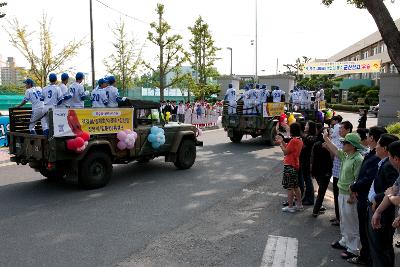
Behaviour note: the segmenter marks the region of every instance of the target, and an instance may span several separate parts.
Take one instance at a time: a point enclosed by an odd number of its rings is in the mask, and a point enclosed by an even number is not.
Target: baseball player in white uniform
[[[274,90],[272,92],[273,102],[276,103],[278,102],[282,102],[282,95],[286,94],[285,93],[285,92],[281,90],[277,85]]]
[[[84,100],[90,95],[89,91],[85,91],[82,82],[84,78],[84,74],[82,72],[78,72],[77,74],[76,72],[75,79],[76,81],[70,85],[69,90],[71,97],[68,101],[68,104],[70,108],[84,108]]]
[[[269,94],[269,92],[267,90],[267,86],[268,85],[264,84],[261,86],[261,90],[260,88],[257,99],[257,107],[258,113],[262,113],[263,111],[263,106],[265,102],[266,104]]]
[[[224,101],[227,101],[229,106],[228,107],[228,114],[236,114],[236,105],[237,107],[236,100],[236,91],[232,84],[229,84],[224,99]]]
[[[69,76],[67,73],[63,73],[61,76],[61,82],[59,85],[60,90],[63,97],[63,100],[61,104],[60,103],[60,107],[69,107],[68,101],[72,96],[69,91],[68,87],[67,86],[69,78]]]
[[[26,103],[31,102],[32,106],[32,112],[31,117],[28,128],[31,134],[36,134],[35,127],[36,124],[40,119],[43,131],[48,129],[47,123],[43,115],[44,115],[43,110],[44,105],[42,99],[42,91],[40,87],[34,87],[34,83],[32,79],[28,78],[24,82],[26,89],[24,98],[20,104],[15,107],[18,108],[24,106]]]
[[[49,78],[50,84],[44,88],[43,89],[42,93],[42,97],[44,104],[44,108],[43,110],[45,114],[46,124],[47,126],[48,124],[48,117],[47,112],[48,114],[49,109],[53,109],[62,103],[63,99],[64,99],[59,86],[56,84],[57,80],[57,75],[53,73],[52,72],[49,76]],[[48,135],[48,129],[44,131],[44,135]]]
[[[108,100],[106,92],[107,83],[105,79],[102,78],[98,80],[98,86],[92,91],[91,96],[92,107],[95,108],[103,108],[108,106]]]
[[[124,102],[126,99],[126,97],[122,97],[122,99],[119,95],[118,89],[114,86],[116,82],[115,78],[114,76],[110,76],[106,78],[106,79],[109,85],[105,88],[106,94],[108,99],[108,103],[107,107],[113,108],[118,107],[118,103]]]

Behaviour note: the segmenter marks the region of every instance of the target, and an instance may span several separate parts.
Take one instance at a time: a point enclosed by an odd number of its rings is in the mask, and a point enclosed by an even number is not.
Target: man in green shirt
[[[345,249],[346,251],[341,254],[342,258],[348,259],[359,255],[360,244],[358,215],[357,212],[356,198],[355,194],[351,192],[350,187],[356,180],[362,164],[363,158],[360,152],[364,148],[361,144],[361,137],[356,133],[348,133],[342,142],[343,145],[343,149],[338,149],[330,140],[326,131],[324,134],[324,139],[326,147],[336,156],[341,160],[341,169],[338,183],[339,193],[339,205],[340,221],[341,239],[333,243],[331,247],[338,249]]]

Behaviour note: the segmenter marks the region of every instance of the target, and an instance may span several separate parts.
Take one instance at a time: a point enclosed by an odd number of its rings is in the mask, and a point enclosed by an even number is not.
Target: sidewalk
[[[0,147],[0,164],[9,162],[10,158],[8,147]]]

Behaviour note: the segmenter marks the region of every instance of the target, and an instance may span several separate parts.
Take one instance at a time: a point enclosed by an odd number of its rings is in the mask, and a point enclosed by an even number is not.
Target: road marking
[[[0,164],[0,168],[3,167],[14,165],[16,165],[16,163],[12,162],[8,162],[6,163]]]
[[[298,243],[298,239],[294,238],[279,236],[269,235],[268,238],[267,244],[265,248],[261,264],[261,267],[296,267],[297,265]]]

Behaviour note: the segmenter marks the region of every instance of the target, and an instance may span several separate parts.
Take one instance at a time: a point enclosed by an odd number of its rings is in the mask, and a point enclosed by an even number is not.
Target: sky
[[[193,25],[197,17],[201,15],[208,24],[216,42],[216,46],[221,48],[217,55],[216,67],[221,74],[230,74],[230,51],[225,47],[233,47],[233,73],[243,75],[255,75],[255,47],[250,44],[255,38],[255,28],[256,0],[108,0],[93,0],[95,64],[96,79],[108,74],[102,61],[114,51],[112,46],[113,36],[111,30],[121,19],[125,21],[128,31],[143,48],[143,59],[149,62],[155,62],[157,48],[146,40],[149,24],[157,18],[155,10],[157,2],[165,4],[165,19],[171,25],[173,32],[183,36],[182,44],[187,48],[191,35],[187,27]],[[376,24],[367,10],[361,10],[346,4],[346,0],[336,0],[332,6],[328,8],[322,5],[320,0],[257,0],[258,26],[258,75],[275,74],[278,58],[278,73],[286,70],[283,64],[295,62],[296,58],[303,56],[314,58],[328,58],[377,30]],[[8,15],[0,21],[1,27],[9,27],[7,20],[17,19],[31,31],[38,31],[38,23],[44,11],[51,20],[52,37],[57,51],[67,42],[73,39],[78,40],[84,38],[87,44],[80,49],[78,55],[66,64],[63,68],[90,73],[90,47],[89,0],[71,0],[67,1],[51,0],[8,0],[8,5],[0,10]],[[16,49],[12,47],[6,32],[1,28],[0,33],[0,53],[3,64],[9,56],[16,58],[17,66],[28,67],[28,63]],[[394,19],[400,18],[400,2],[384,1]],[[37,52],[38,41],[32,37],[32,46]],[[113,9],[106,8],[100,1]]]

